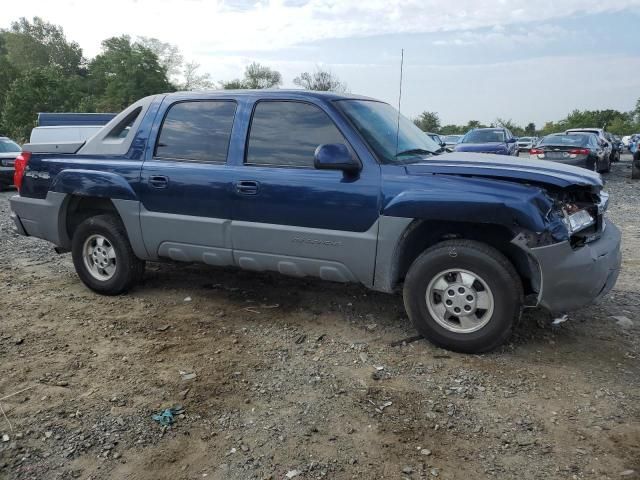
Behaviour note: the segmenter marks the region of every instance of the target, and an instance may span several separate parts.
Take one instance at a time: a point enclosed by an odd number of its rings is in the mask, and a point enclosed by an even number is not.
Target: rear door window
[[[344,138],[328,115],[318,107],[307,103],[292,101],[261,101],[256,104],[251,124],[245,164],[251,165],[302,167],[313,168],[315,149],[322,144],[348,143]]]
[[[230,137],[236,110],[236,103],[232,101],[219,100],[217,101],[200,101],[180,102],[171,106],[166,115],[159,134],[155,150],[155,157],[162,159],[171,159],[217,163],[226,163]]]

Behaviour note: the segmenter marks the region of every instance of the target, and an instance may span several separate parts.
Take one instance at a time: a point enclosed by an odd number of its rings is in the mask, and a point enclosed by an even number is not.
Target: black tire
[[[634,179],[640,179],[640,151],[634,154],[632,161],[632,167],[631,178]]]
[[[511,334],[514,323],[520,318],[523,301],[523,290],[520,278],[510,261],[495,248],[480,242],[469,240],[452,240],[442,242],[426,250],[413,262],[405,279],[403,296],[406,310],[416,329],[426,338],[435,344],[448,349],[465,353],[479,353],[489,351],[501,345]],[[431,314],[427,306],[426,294],[429,283],[439,274],[450,269],[464,269],[480,276],[487,284],[493,295],[493,312],[488,322],[481,329],[468,333],[455,332],[443,327]]]
[[[106,295],[116,295],[126,292],[142,279],[144,272],[145,262],[136,257],[132,249],[124,226],[117,216],[110,214],[102,214],[88,218],[77,227],[72,237],[72,257],[76,272],[83,283],[92,290],[98,293]],[[85,242],[94,235],[99,235],[105,238],[111,245],[115,251],[115,271],[109,279],[101,280],[94,277],[90,272],[83,257]]]
[[[611,169],[611,159],[612,158],[608,157],[607,158],[606,164],[604,168],[599,170],[599,173],[609,173]]]

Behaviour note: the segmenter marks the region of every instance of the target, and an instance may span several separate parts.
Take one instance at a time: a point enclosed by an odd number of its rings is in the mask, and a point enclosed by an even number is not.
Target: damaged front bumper
[[[621,235],[619,229],[613,224],[604,220],[604,228],[599,239],[573,249],[569,241],[565,241],[546,246],[530,248],[528,252],[535,260],[539,267],[540,279],[538,298],[538,305],[554,313],[566,312],[577,309],[597,301],[611,290],[615,284],[620,270],[621,260]]]

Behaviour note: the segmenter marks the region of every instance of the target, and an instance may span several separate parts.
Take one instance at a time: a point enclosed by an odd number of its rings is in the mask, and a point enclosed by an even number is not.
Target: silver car
[[[530,137],[519,137],[517,140],[517,144],[519,152],[520,151],[528,151],[533,148],[536,144],[538,140],[538,137],[532,136],[528,136]]]
[[[21,148],[17,143],[6,137],[0,137],[0,190],[13,185],[14,167],[15,159],[21,154]]]
[[[450,148],[453,149],[458,142],[460,141],[463,136],[464,135],[447,135],[443,137],[441,137],[445,144],[446,148]]]

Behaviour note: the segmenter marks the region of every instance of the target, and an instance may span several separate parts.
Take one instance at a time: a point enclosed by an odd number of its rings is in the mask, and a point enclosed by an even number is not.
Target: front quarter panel
[[[403,166],[383,166],[383,201],[382,214],[386,216],[411,218],[425,220],[452,221],[499,224],[512,228],[517,226],[533,231],[540,232],[546,228],[544,217],[551,207],[551,201],[541,188],[497,180],[446,175],[407,175]]]

